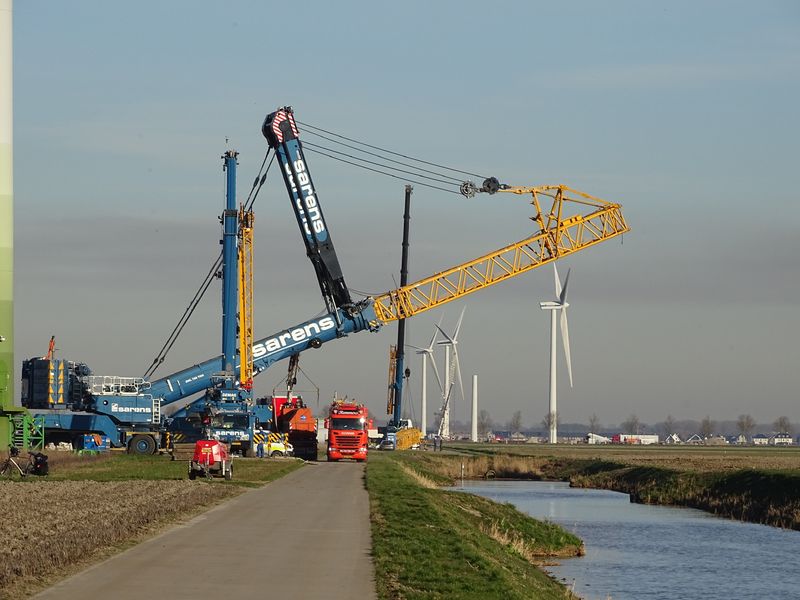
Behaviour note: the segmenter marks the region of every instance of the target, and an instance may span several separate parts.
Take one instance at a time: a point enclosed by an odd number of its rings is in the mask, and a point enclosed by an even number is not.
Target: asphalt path
[[[37,595],[37,599],[60,599],[112,598],[116,600],[139,600],[148,597],[179,599],[270,597],[286,599],[376,599],[371,549],[368,496],[363,484],[364,465],[344,462],[309,464],[261,488],[251,490],[157,536],[67,579]]]

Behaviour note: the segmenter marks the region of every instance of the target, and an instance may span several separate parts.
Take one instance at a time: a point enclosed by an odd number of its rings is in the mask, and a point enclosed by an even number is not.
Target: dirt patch
[[[52,575],[91,558],[96,559],[115,552],[121,545],[140,538],[182,515],[196,513],[200,507],[209,505],[241,492],[239,488],[184,481],[134,481],[112,482],[76,481],[29,481],[23,482],[0,482],[0,504],[6,508],[0,524],[0,539],[4,540],[0,552],[0,598],[19,598],[36,588],[36,584],[46,583]]]

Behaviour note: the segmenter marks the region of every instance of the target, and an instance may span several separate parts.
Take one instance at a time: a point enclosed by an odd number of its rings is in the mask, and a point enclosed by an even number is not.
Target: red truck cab
[[[368,409],[362,404],[344,400],[336,400],[331,404],[326,424],[328,429],[327,456],[327,461],[337,461],[343,459],[351,459],[361,462],[367,460],[368,448]]]

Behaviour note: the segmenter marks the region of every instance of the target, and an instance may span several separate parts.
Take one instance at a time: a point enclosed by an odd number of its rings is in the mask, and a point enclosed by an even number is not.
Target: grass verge
[[[366,479],[370,500],[374,560],[378,585],[378,597],[382,599],[409,599],[452,598],[485,600],[494,598],[513,599],[560,599],[573,597],[567,588],[549,577],[537,565],[549,557],[580,555],[583,551],[580,539],[555,525],[534,520],[507,504],[498,504],[470,494],[438,490],[431,480],[403,455],[372,453],[368,462]]]

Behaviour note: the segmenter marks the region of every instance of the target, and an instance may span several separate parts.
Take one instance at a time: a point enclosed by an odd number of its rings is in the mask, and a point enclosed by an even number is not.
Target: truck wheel
[[[155,453],[156,449],[156,443],[152,436],[148,435],[134,435],[128,446],[128,454],[147,455],[151,455]]]
[[[232,462],[229,462],[226,470],[224,476],[226,480],[231,480],[232,478]]]
[[[284,455],[284,453],[276,450],[269,454],[270,458],[279,457],[283,457]]]
[[[190,470],[188,476],[190,480],[195,480],[196,478],[196,474],[194,470]]]

